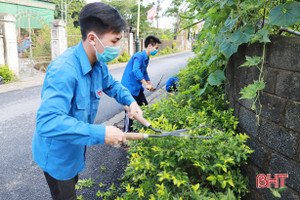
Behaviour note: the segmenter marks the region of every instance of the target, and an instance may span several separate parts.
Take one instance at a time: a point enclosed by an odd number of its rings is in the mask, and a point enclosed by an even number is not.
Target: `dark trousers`
[[[148,103],[144,94],[143,90],[141,88],[141,90],[138,96],[133,96],[133,97],[136,101],[139,106],[146,105],[148,105]],[[124,126],[125,132],[132,132],[133,130],[132,126],[133,122],[133,120],[129,118],[128,119],[127,113],[125,110],[125,119]]]
[[[46,172],[44,172],[45,177],[47,181],[53,200],[76,200],[77,198],[76,196],[75,185],[78,181],[78,175],[77,175],[73,178],[69,180],[63,181],[57,180],[51,176]]]

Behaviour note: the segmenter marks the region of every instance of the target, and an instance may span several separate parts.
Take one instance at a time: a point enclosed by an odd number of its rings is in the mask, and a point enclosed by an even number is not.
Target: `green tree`
[[[116,8],[124,18],[129,26],[136,26],[137,24],[137,15],[138,9],[137,0],[103,0],[102,2],[112,6]],[[150,23],[147,19],[147,11],[152,8],[153,4],[154,3],[146,5],[148,6],[143,6],[142,3],[143,1],[141,0],[140,11],[140,31],[143,32],[152,32],[151,30]]]
[[[65,4],[67,4],[67,21],[73,21],[75,26],[77,26],[79,25],[78,21],[78,17],[80,12],[82,8],[86,3],[85,4],[85,0],[45,0],[49,2],[55,3],[56,6],[55,11],[55,18],[57,19],[61,19],[62,13],[63,11],[63,15],[65,19]],[[63,7],[62,5],[63,2]]]
[[[180,26],[182,22],[183,19],[180,16],[180,14],[183,14],[187,8],[188,2],[187,4],[186,0],[172,0],[172,2],[170,6],[166,11],[165,14],[170,17],[175,17],[176,19],[176,21],[174,29],[174,34],[178,32],[180,30]],[[177,39],[177,35],[176,36],[175,34],[174,39]]]

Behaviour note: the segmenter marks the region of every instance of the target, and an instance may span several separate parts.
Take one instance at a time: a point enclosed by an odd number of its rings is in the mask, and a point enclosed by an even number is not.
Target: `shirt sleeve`
[[[109,96],[114,98],[119,103],[123,105],[128,105],[128,106],[133,102],[135,102],[135,100],[132,96],[129,90],[123,86],[120,82],[114,79],[112,75],[108,72],[107,67],[105,67],[106,71],[102,74],[104,75],[103,80],[103,91]]]
[[[136,79],[137,80],[141,81],[143,78],[144,80],[144,76],[141,70],[142,64],[142,58],[140,57],[136,57],[133,62],[133,66],[132,70],[133,74]]]
[[[147,71],[146,69],[144,76],[146,81],[150,81],[150,79]]]
[[[43,87],[42,98],[42,102],[37,114],[37,120],[36,129],[39,136],[52,138],[56,140],[60,140],[74,144],[86,145],[103,144],[105,137],[105,125],[95,125],[79,121],[75,118],[69,115],[71,108],[74,92],[76,85],[76,78],[73,72],[66,68],[61,69],[49,70],[45,79]]]

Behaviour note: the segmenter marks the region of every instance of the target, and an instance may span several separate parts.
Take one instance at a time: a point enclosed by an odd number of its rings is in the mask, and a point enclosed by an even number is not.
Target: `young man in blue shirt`
[[[110,6],[103,3],[92,3],[86,5],[80,12],[79,20],[81,29],[82,41],[76,46],[68,49],[51,63],[48,67],[43,86],[41,98],[41,104],[37,114],[36,130],[34,134],[32,147],[34,160],[44,172],[53,199],[64,200],[76,200],[75,185],[78,179],[78,174],[85,169],[85,157],[86,145],[93,145],[106,143],[111,145],[126,141],[124,134],[118,128],[111,126],[97,125],[93,124],[103,92],[109,96],[115,98],[120,104],[130,106],[130,117],[134,114],[142,116],[142,112],[134,99],[128,90],[112,77],[105,63],[110,61],[118,55],[120,47],[121,31],[125,29],[126,23],[117,10]]]
[[[155,90],[151,83],[150,79],[148,75],[147,68],[149,63],[149,59],[150,55],[154,56],[158,51],[158,45],[162,43],[157,37],[153,36],[149,36],[144,40],[145,50],[137,53],[132,56],[125,69],[121,82],[125,87],[129,89],[133,97],[137,102],[139,106],[143,105],[143,104],[147,105],[148,103],[144,94],[144,89],[142,85],[146,86],[146,89],[152,92]],[[128,117],[125,110],[125,125],[124,123],[125,132],[132,132],[132,127],[133,120]]]
[[[166,83],[166,91],[169,92],[177,92],[178,90],[178,86],[179,78],[174,76],[170,77]]]

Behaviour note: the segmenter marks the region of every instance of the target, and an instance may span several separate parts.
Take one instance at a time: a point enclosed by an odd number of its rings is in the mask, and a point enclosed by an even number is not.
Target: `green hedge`
[[[228,102],[226,102],[224,95],[224,85],[210,87],[212,88],[201,95],[191,89],[187,94],[183,88],[188,87],[189,76],[192,71],[195,76],[195,69],[198,69],[199,78],[204,78],[207,73],[205,70],[201,71],[201,66],[197,61],[197,56],[189,62],[189,66],[180,73],[180,92],[162,100],[148,107],[144,107],[144,115],[152,124],[156,128],[169,131],[185,128],[193,128],[201,126],[207,126],[206,128],[198,129],[189,132],[189,134],[196,135],[201,135],[214,136],[213,139],[194,139],[174,137],[156,138],[140,141],[131,141],[129,152],[130,161],[122,179],[123,182],[119,191],[115,189],[109,192],[97,194],[104,199],[161,199],[165,200],[174,199],[184,199],[188,200],[193,199],[239,199],[247,193],[247,186],[248,182],[247,178],[243,177],[240,169],[241,165],[246,164],[248,156],[253,152],[245,143],[248,138],[246,134],[237,133],[236,130],[238,123],[237,118],[233,116],[233,109],[227,109]],[[145,130],[141,125],[136,123],[139,132],[154,134],[151,130]],[[195,83],[191,82],[190,88],[199,83]]]
[[[14,80],[14,75],[12,71],[8,69],[10,68],[8,66],[0,65],[0,77],[2,77],[4,81],[4,83],[6,83],[10,82]]]

